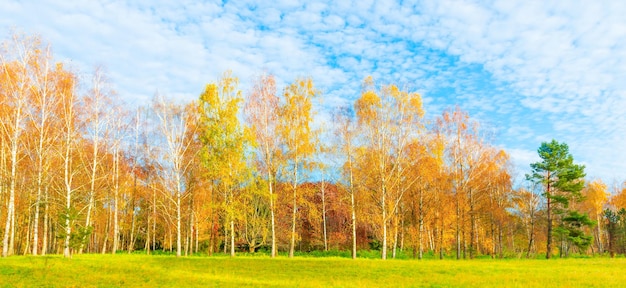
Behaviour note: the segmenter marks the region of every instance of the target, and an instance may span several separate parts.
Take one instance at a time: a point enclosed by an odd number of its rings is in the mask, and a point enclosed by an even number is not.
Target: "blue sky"
[[[576,160],[586,165],[589,178],[600,177],[610,185],[626,180],[626,16],[626,1],[452,1],[448,0],[418,1],[205,1],[27,1],[5,0],[0,3],[0,26],[7,37],[12,26],[29,34],[38,34],[51,44],[57,59],[66,62],[86,76],[98,65],[103,65],[119,94],[132,103],[145,103],[157,92],[186,101],[196,98],[206,83],[217,79],[229,68],[240,78],[242,90],[246,91],[253,77],[263,71],[275,74],[281,86],[299,76],[311,76],[324,95],[319,121],[328,121],[327,111],[333,107],[349,105],[357,97],[362,78],[371,74],[379,83],[394,83],[422,93],[428,117],[434,117],[447,107],[459,105],[496,134],[495,143],[512,154],[519,179],[528,171],[528,162],[537,161],[536,150],[542,141],[554,139],[568,143]]]

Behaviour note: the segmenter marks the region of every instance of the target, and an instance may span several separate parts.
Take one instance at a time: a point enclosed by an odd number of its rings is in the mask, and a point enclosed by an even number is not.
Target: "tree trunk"
[[[470,259],[474,259],[477,242],[475,241],[476,231],[476,223],[474,211],[474,205],[473,192],[471,188],[469,190],[469,204],[470,212],[469,210],[470,222],[470,232],[469,253],[469,257]]]
[[[291,258],[295,257],[294,256],[295,245],[296,227],[297,204],[297,189],[295,185],[294,184],[293,191],[292,216],[291,234],[289,256]]]
[[[384,180],[383,178],[382,184],[383,184],[381,188],[381,206],[382,210],[381,215],[381,224],[382,222],[383,236],[382,234],[383,239],[381,256],[383,260],[387,259],[387,221],[385,197],[386,192]]]
[[[298,174],[298,169],[297,162],[298,164],[298,159],[299,158],[295,157],[294,162],[294,164],[295,162],[293,174],[294,172],[293,193],[292,216],[291,238],[290,245],[289,257],[292,258],[294,257],[295,244],[296,228],[297,203],[297,196]],[[297,151],[297,146],[296,149]]]
[[[39,166],[37,180],[37,189],[35,205],[35,210],[33,229],[32,255],[36,256],[39,252],[38,248],[39,244],[39,224],[41,200],[42,188],[42,174],[41,167],[43,166],[41,162],[41,155],[39,161]]]
[[[550,259],[551,257],[552,245],[552,226],[551,203],[550,184],[549,180],[550,178],[550,173],[548,170],[548,180],[546,196],[547,202],[547,230],[546,253],[546,259]]]
[[[268,181],[269,191],[270,205],[271,227],[272,240],[271,241],[271,258],[275,258],[277,254],[276,239],[276,234],[275,211],[275,206],[273,188],[273,184],[272,173],[270,168],[268,168]]]
[[[597,238],[596,236],[597,241],[597,245],[599,253],[602,254],[604,251],[604,246],[602,242],[602,228],[601,223],[602,223],[600,215],[600,213],[596,213],[597,233]]]
[[[323,230],[323,235],[324,251],[328,251],[327,232],[326,210],[325,193],[325,182],[322,174],[321,194],[322,202],[322,210]]]
[[[68,258],[71,257],[70,250],[71,224],[70,219],[72,186],[71,163],[71,158],[70,160],[71,152],[71,131],[67,131],[66,140],[66,146],[64,164],[64,178],[66,198],[65,209],[66,216],[65,223],[65,229],[64,252],[64,257]],[[67,129],[71,129],[68,126]]]
[[[423,239],[424,224],[423,199],[423,194],[421,189],[419,189],[419,203],[418,210],[419,208],[418,217],[419,228],[418,235],[418,259],[422,260],[423,256],[423,247],[422,243]]]
[[[156,251],[156,224],[157,220],[156,205],[156,190],[153,186],[152,193],[153,191],[152,216],[152,242],[152,251]]]
[[[176,240],[176,257],[181,257],[181,226],[181,193],[179,189],[176,194],[176,227],[177,231]],[[180,187],[180,182],[177,183],[177,187]]]
[[[234,225],[234,221],[231,217],[230,224],[230,256],[233,257],[235,256],[235,234]]]
[[[135,238],[136,221],[135,212],[135,195],[137,188],[137,177],[135,173],[133,173],[134,175],[134,184],[133,191],[131,195],[130,203],[131,223],[131,228],[129,238],[128,248],[127,249],[129,254],[133,252],[136,239]]]
[[[111,221],[111,209],[109,205],[108,210],[107,221],[105,226],[105,230],[104,237],[102,245],[101,254],[106,254],[107,242],[108,242],[110,225]]]
[[[113,152],[113,178],[114,192],[113,215],[113,224],[114,228],[113,239],[113,245],[111,253],[116,254],[119,247],[119,239],[120,235],[119,230],[119,173],[119,153],[116,147]]]
[[[443,216],[441,216],[441,225],[439,239],[439,257],[441,260],[444,259],[443,243],[444,233],[445,228],[444,223]]]
[[[398,225],[397,212],[393,213],[395,214],[393,219],[394,229],[394,233],[392,255],[392,259],[395,259],[396,257],[398,242]]]
[[[10,238],[14,237],[13,232],[12,222],[15,212],[15,195],[17,171],[17,154],[19,145],[18,144],[18,139],[20,131],[19,127],[21,120],[20,116],[21,112],[21,104],[18,104],[18,111],[16,115],[13,137],[11,143],[11,165],[9,193],[9,198],[7,210],[7,216],[5,226],[5,232],[3,240],[3,247],[2,256],[6,257],[13,254],[13,247],[9,241]]]
[[[355,194],[353,174],[352,159],[351,155],[348,155],[349,168],[350,178],[350,184],[349,182],[350,188],[351,208],[352,244],[352,259],[357,259],[357,245],[356,222],[356,215],[355,198]],[[348,148],[351,152],[351,147],[350,142],[348,142],[349,147]]]
[[[44,187],[44,204],[43,233],[41,255],[44,256],[47,254],[48,248],[48,230],[49,225],[48,221],[49,215],[48,194],[48,187]]]
[[[460,208],[460,202],[458,193],[458,189],[455,193],[456,203],[456,229],[455,233],[456,245],[456,258],[458,261],[461,257],[461,238],[460,219],[461,215]]]
[[[530,222],[529,241],[528,245],[527,258],[530,258],[532,247],[534,240],[534,213],[531,213],[530,218],[531,216]]]

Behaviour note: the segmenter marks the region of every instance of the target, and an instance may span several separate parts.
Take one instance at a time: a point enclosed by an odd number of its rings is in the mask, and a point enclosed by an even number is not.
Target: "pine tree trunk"
[[[550,177],[550,172],[548,172],[548,180],[546,196],[547,202],[547,230],[546,253],[546,259],[550,259],[551,257],[552,245],[552,224],[551,197],[550,185],[549,181]]]

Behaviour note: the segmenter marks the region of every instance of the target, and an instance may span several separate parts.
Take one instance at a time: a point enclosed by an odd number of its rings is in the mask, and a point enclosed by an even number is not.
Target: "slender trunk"
[[[461,229],[461,240],[463,240],[463,259],[467,259],[467,239],[465,227],[465,217],[463,217],[463,225]],[[464,214],[463,216],[465,216]]]
[[[231,217],[230,224],[230,256],[233,257],[235,256],[235,236],[234,225],[234,221]]]
[[[381,256],[383,260],[387,259],[387,224],[386,205],[385,200],[386,192],[384,180],[383,178],[382,184],[381,205],[382,209],[381,216],[382,223],[383,235],[382,251]]]
[[[156,189],[153,188],[152,193],[153,191],[152,214],[152,251],[156,251],[156,224],[157,220],[156,205]]]
[[[297,189],[294,185],[293,190],[293,195],[292,212],[292,216],[291,235],[290,244],[289,257],[292,258],[294,257],[295,244],[296,228],[297,203]]]
[[[38,245],[39,240],[38,236],[39,228],[39,216],[40,212],[41,194],[41,187],[42,186],[38,185],[36,199],[35,204],[35,208],[32,231],[33,235],[32,249],[31,253],[35,256],[39,254],[38,247],[39,243]]]
[[[266,159],[268,167],[268,184],[270,208],[271,224],[271,232],[272,236],[271,245],[271,258],[275,258],[277,254],[276,239],[276,234],[275,211],[275,206],[273,188],[274,183],[273,180],[271,168],[269,163],[270,163],[269,151],[266,147],[267,159]]]
[[[527,255],[527,258],[530,258],[530,256],[534,240],[534,221],[535,223],[534,216],[534,210],[531,210],[530,215],[530,224],[529,239]]]
[[[445,228],[444,223],[443,216],[440,217],[441,221],[441,225],[439,239],[439,258],[442,259],[444,258],[443,244],[444,230]]]
[[[460,202],[459,198],[460,198],[458,191],[458,187],[455,193],[456,203],[456,229],[455,233],[456,245],[456,258],[458,261],[461,257],[461,238],[460,219],[461,215],[460,208]]]
[[[150,255],[151,247],[151,218],[149,215],[147,218],[146,237],[146,241],[144,247],[145,250],[147,255]]]
[[[328,252],[327,232],[326,210],[325,191],[325,181],[322,174],[321,194],[322,200],[322,210],[323,230],[323,236],[324,250]]]
[[[350,184],[349,182],[350,187],[351,209],[352,246],[352,259],[357,259],[357,245],[356,222],[356,218],[355,195],[354,182],[353,175],[352,158],[349,152],[348,159],[348,163],[349,167],[348,167],[350,175]],[[351,150],[351,140],[348,140],[348,151],[352,151]]]
[[[551,208],[550,181],[550,172],[548,172],[548,180],[546,196],[547,202],[547,230],[546,253],[546,259],[550,259],[551,257],[552,245],[552,221]]]
[[[180,188],[178,188],[179,190],[176,194],[176,225],[177,233],[176,238],[177,236],[176,245],[176,257],[181,257],[181,193]],[[180,182],[178,182],[178,186],[176,187],[180,187]]]
[[[195,242],[194,244],[195,232],[195,225],[194,227],[195,216],[193,212],[193,210],[190,214],[189,229],[188,227],[190,238],[189,248],[189,252],[192,256],[194,252]],[[192,204],[191,203],[190,207],[193,207],[193,201]]]
[[[184,256],[188,256],[189,254],[190,235],[190,234],[189,230],[187,230],[185,234],[184,245]]]
[[[114,230],[113,237],[113,245],[111,253],[116,254],[120,246],[119,241],[119,215],[119,153],[116,147],[113,152],[113,164],[114,192],[113,215],[113,226]]]
[[[64,163],[64,177],[66,194],[65,205],[65,210],[66,215],[65,222],[65,229],[64,252],[64,257],[68,258],[71,257],[70,250],[71,225],[70,220],[71,199],[72,189],[72,185],[71,164],[70,158],[71,152],[71,138],[70,131],[67,131],[66,147]]]
[[[394,237],[393,242],[394,240],[392,254],[392,259],[395,259],[397,254],[398,238],[399,231],[398,218],[398,214],[397,209],[396,212],[394,214]]]
[[[225,222],[223,223],[224,235],[223,244],[224,242],[223,253],[226,254],[228,250],[229,236],[229,227],[228,223],[229,223],[228,219],[224,219]]]
[[[491,256],[492,259],[495,259],[497,254],[497,243],[495,233],[495,225],[493,217],[493,215],[491,215],[490,218],[491,218],[490,222],[490,234],[492,243]]]
[[[28,217],[26,225],[26,229],[27,233],[25,238],[18,242],[23,243],[21,242],[25,243],[24,246],[22,254],[25,255],[32,249],[30,245],[31,230],[32,216],[31,209],[32,205],[29,205],[28,212]]]
[[[400,252],[403,252],[404,248],[405,238],[404,219],[401,218],[400,221],[400,229],[399,233],[400,233],[399,237],[400,237],[399,243],[399,248]]]
[[[356,259],[357,257],[357,243],[356,222],[356,216],[355,201],[354,190],[351,194],[351,213],[352,238],[352,259]]]
[[[16,248],[15,241],[15,234],[16,228],[15,223],[17,222],[16,220],[16,216],[15,212],[12,213],[11,224],[11,229],[9,245],[10,248],[9,253],[11,255],[15,254],[15,246]]]
[[[292,215],[292,219],[291,236],[289,256],[291,258],[295,257],[294,256],[295,245],[296,227],[297,204],[297,196],[298,174],[298,168],[297,166],[298,160],[297,156],[294,160],[295,165],[294,166],[294,172],[293,170],[294,175],[293,192]]]
[[[42,185],[43,179],[43,163],[42,159],[43,155],[39,155],[38,163],[37,182],[37,189],[35,205],[34,219],[33,230],[32,255],[38,255],[39,251],[38,249],[39,243],[39,222],[42,191],[43,183]],[[39,151],[43,150],[43,142],[40,138],[39,145]]]
[[[423,197],[423,193],[421,189],[419,189],[419,216],[418,223],[419,221],[418,242],[418,259],[422,260],[423,256],[423,247],[422,243],[423,239],[424,224]]]
[[[106,254],[107,242],[108,242],[110,225],[111,221],[111,210],[112,212],[110,205],[109,205],[107,213],[107,221],[105,226],[105,230],[104,237],[102,245],[101,254]]]
[[[12,222],[15,212],[15,195],[17,171],[17,154],[19,145],[18,144],[18,138],[20,134],[21,110],[21,99],[17,109],[14,127],[14,132],[12,136],[11,147],[11,170],[10,175],[9,198],[7,210],[7,216],[5,226],[5,231],[3,241],[3,247],[2,256],[6,257],[12,254],[13,246],[9,242],[9,238],[14,237],[13,233],[11,233],[12,229]]]
[[[44,256],[47,254],[48,248],[48,235],[49,225],[48,221],[49,215],[48,194],[48,189],[47,185],[44,189],[44,204],[43,233],[41,255]]]
[[[87,210],[86,214],[85,227],[91,226],[91,218],[92,210],[95,204],[95,182],[97,170],[97,162],[99,143],[98,136],[96,136],[94,140],[93,147],[92,155],[93,159],[92,160],[91,175],[90,182],[89,197]],[[83,243],[81,243],[79,250],[80,255],[83,251]],[[97,123],[97,117],[96,120]]]
[[[198,253],[199,243],[199,231],[197,223],[196,217],[194,217],[194,224],[195,230],[194,228],[195,236],[195,251],[196,255]]]
[[[498,239],[499,245],[499,258],[504,258],[503,239],[503,228],[501,223],[499,223],[499,234]]]
[[[474,259],[477,242],[475,241],[476,231],[476,224],[474,210],[474,206],[473,191],[470,187],[468,194],[469,198],[469,206],[470,212],[469,210],[470,222],[470,232],[469,253],[469,258]]]
[[[128,252],[129,254],[133,252],[134,251],[135,239],[136,219],[135,214],[134,191],[131,197],[131,203],[130,207],[131,219],[131,227],[128,246]]]
[[[601,255],[604,251],[604,249],[602,241],[602,230],[600,213],[596,213],[596,218],[597,228],[596,233],[597,231],[597,238],[596,236],[597,241],[597,245],[598,251]]]

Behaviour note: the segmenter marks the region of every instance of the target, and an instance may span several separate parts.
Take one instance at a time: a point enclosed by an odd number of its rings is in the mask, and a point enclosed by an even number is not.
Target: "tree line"
[[[493,144],[493,136],[459,107],[448,108],[440,115],[427,120],[420,94],[392,84],[380,84],[369,76],[362,81],[360,94],[350,107],[336,107],[330,123],[315,125],[316,103],[324,97],[311,78],[300,77],[280,89],[271,73],[258,75],[249,89],[243,92],[236,77],[228,71],[218,80],[206,85],[197,100],[182,104],[157,93],[147,105],[129,109],[101,68],[85,77],[55,61],[49,46],[36,37],[15,33],[0,47],[0,216],[3,256],[21,254],[44,255],[48,254],[103,253],[168,251],[179,256],[197,253],[228,253],[265,251],[274,258],[280,250],[292,257],[296,251],[350,250],[354,259],[361,250],[379,250],[383,259],[404,253],[420,259],[427,254],[440,258],[509,257],[579,253],[625,253],[626,244],[626,183],[609,189],[601,180],[585,181],[584,166],[575,164],[566,144],[555,141],[542,143],[538,151],[541,161],[531,164],[532,171],[517,188],[508,153]]]

